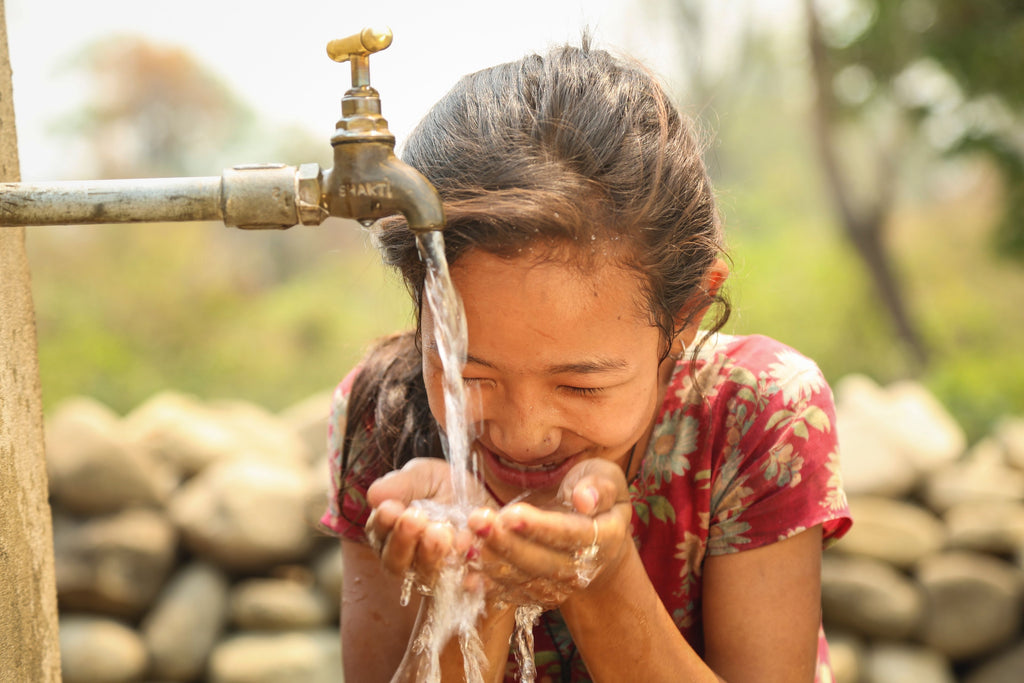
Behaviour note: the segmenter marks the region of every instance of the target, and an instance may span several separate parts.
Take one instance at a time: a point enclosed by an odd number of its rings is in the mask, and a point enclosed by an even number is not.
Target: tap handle
[[[329,57],[336,62],[343,62],[348,61],[355,57],[363,57],[387,48],[392,42],[393,36],[391,29],[385,26],[383,27],[368,27],[356,34],[343,38],[330,41],[327,45],[327,52]]]

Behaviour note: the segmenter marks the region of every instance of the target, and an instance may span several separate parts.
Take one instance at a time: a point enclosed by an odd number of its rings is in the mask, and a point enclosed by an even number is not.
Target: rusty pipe
[[[9,226],[67,225],[136,222],[219,220],[221,177],[200,177],[195,178],[7,183],[0,184],[0,223]]]
[[[319,224],[325,213],[321,208],[320,184],[322,175],[317,164],[308,164],[298,167],[281,164],[240,165],[223,171],[220,177],[212,177],[70,181],[0,184],[0,226],[75,225],[117,223],[208,221],[222,221],[228,226],[246,229],[287,228],[297,224]]]
[[[417,171],[400,160],[393,154],[393,143],[366,141],[343,146],[334,169],[324,171],[315,163],[292,166],[281,164],[242,165],[224,170],[220,177],[211,177],[0,183],[0,227],[160,222],[217,221],[242,229],[286,229],[296,225],[319,225],[328,216],[353,219],[367,225],[382,217],[402,213],[413,231],[441,229],[445,223],[442,205],[432,185]]]

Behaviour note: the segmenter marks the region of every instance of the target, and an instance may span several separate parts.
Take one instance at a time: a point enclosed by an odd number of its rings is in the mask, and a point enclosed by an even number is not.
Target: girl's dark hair
[[[610,253],[642,279],[650,321],[662,331],[664,359],[676,333],[711,303],[722,303],[710,328],[718,331],[728,318],[729,304],[719,293],[703,291],[702,280],[724,247],[712,189],[692,123],[681,115],[655,77],[639,64],[591,47],[586,36],[580,47],[566,46],[467,75],[433,107],[407,140],[403,158],[436,185],[444,203],[447,221],[443,236],[449,265],[472,248],[509,257],[537,244],[554,249],[546,252],[576,263]],[[385,341],[370,353],[351,392],[346,428],[348,444],[352,430],[373,429],[364,453],[343,452],[343,470],[368,457],[361,465],[385,472],[419,455],[439,456],[437,429],[426,405],[417,330]],[[419,311],[425,274],[413,234],[399,218],[382,222],[375,235],[385,263],[399,269]]]

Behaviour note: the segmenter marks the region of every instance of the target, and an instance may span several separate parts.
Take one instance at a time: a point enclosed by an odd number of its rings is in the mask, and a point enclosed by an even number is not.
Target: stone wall
[[[329,395],[317,396],[279,415],[237,402],[204,403],[172,392],[155,396],[123,418],[89,398],[74,398],[57,407],[47,420],[46,434],[53,517],[62,668],[65,683],[112,683],[146,681],[208,681],[212,683],[337,683],[342,680],[338,622],[341,565],[338,542],[316,529],[326,495],[325,434]]]
[[[850,376],[835,385],[837,416],[845,483],[855,521],[852,531],[827,552],[823,564],[823,609],[837,683],[1020,683],[1024,678],[1024,418],[1003,418],[990,436],[969,447],[961,430],[936,400],[915,383],[901,383],[882,388],[862,376]]]
[[[46,428],[61,629],[61,656],[65,682],[208,681],[212,683],[340,682],[341,678],[337,622],[341,574],[338,543],[316,530],[327,486],[324,438],[328,395],[316,396],[278,415],[238,402],[205,403],[174,393],[162,393],[122,418],[87,397],[66,401],[49,416]],[[991,436],[968,448],[962,431],[929,394],[910,382],[882,388],[861,377],[848,377],[835,386],[845,479],[857,522],[849,535],[826,553],[823,566],[823,606],[837,683],[1000,683],[1024,680],[1024,598],[1024,419],[1005,419]]]

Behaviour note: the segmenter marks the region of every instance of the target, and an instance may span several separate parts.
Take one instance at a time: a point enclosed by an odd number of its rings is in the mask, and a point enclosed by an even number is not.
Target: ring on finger
[[[576,550],[573,555],[577,586],[585,589],[591,582],[598,572],[597,559],[598,552],[599,528],[596,518],[592,520],[594,534],[592,543],[587,547]]]
[[[593,539],[590,545],[584,548],[577,549],[574,554],[574,557],[577,562],[586,562],[591,561],[596,558],[598,550],[599,528],[596,518],[592,518],[593,532]]]
[[[383,552],[384,539],[378,533],[374,525],[374,522],[377,511],[375,508],[370,514],[365,525],[365,534],[369,545],[374,552],[379,555]]]

